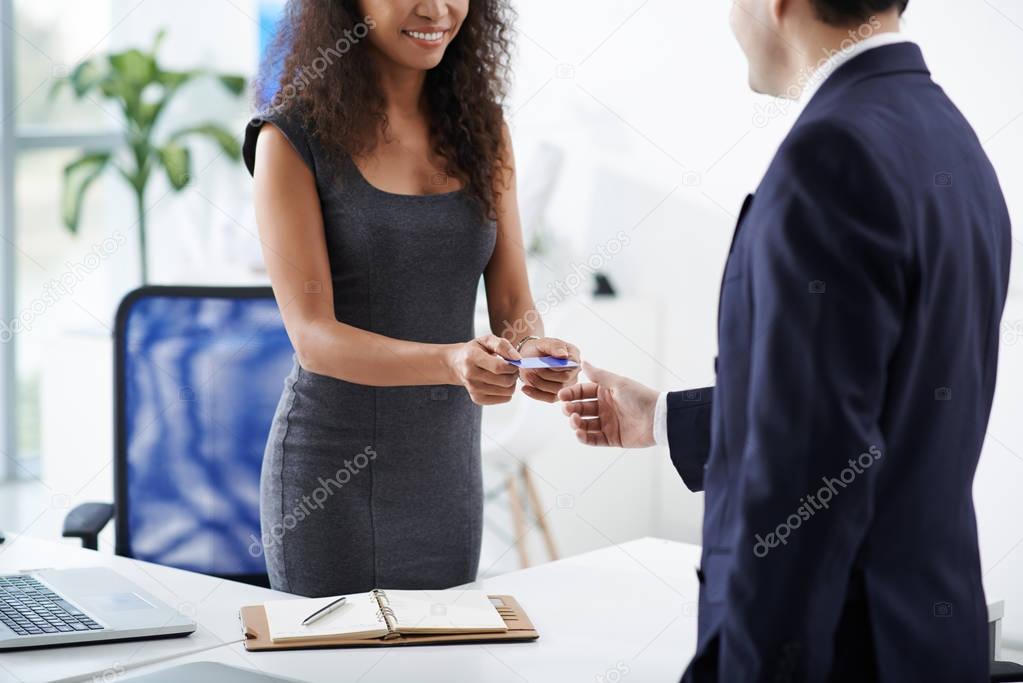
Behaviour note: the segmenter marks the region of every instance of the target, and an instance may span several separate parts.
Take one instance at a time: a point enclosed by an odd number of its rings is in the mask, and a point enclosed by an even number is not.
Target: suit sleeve
[[[703,490],[703,481],[704,469],[710,450],[711,428],[711,409],[713,397],[713,387],[702,389],[672,392],[667,395],[667,426],[669,450],[672,462],[687,488],[694,492]]]
[[[762,186],[764,203],[748,248],[752,316],[747,425],[735,505],[737,532],[727,576],[717,655],[720,680],[768,681],[789,674],[792,680],[824,680],[830,670],[833,642],[853,566],[873,516],[877,477],[888,456],[880,423],[886,393],[887,367],[900,338],[910,254],[908,234],[895,197],[869,150],[854,134],[833,123],[806,124],[786,141]]]

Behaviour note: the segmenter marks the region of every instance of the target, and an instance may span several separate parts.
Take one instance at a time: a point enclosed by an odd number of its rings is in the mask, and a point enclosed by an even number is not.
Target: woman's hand
[[[550,403],[558,401],[558,392],[565,388],[576,384],[580,369],[579,367],[560,369],[519,369],[519,375],[523,381],[522,391],[531,398]],[[522,346],[521,353],[526,357],[552,356],[580,362],[580,354],[577,347],[557,338],[546,337],[538,340],[529,340]]]
[[[479,405],[493,405],[509,402],[514,394],[518,376],[518,368],[508,363],[504,359],[519,360],[521,356],[509,341],[491,334],[485,335],[455,347],[451,354],[449,362],[458,382],[466,388],[473,402]]]

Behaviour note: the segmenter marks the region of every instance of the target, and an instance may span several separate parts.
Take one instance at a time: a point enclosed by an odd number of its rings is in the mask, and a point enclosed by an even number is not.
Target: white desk
[[[695,650],[698,583],[694,570],[699,561],[700,547],[658,539],[646,538],[478,582],[476,588],[517,597],[541,634],[539,641],[527,643],[248,653],[238,643],[141,669],[127,669],[138,662],[241,638],[237,608],[286,594],[27,537],[14,536],[0,546],[0,573],[43,567],[108,566],[196,620],[201,626],[191,637],[17,652],[0,654],[0,681],[43,681],[106,670],[97,680],[125,680],[133,674],[188,661],[215,661],[307,681],[377,683],[407,681],[450,683],[531,683],[581,681],[676,681]],[[988,607],[997,656],[1003,604],[997,601]]]
[[[272,591],[26,537],[10,537],[0,548],[0,573],[41,567],[109,566],[169,604],[192,616],[201,626],[191,637],[159,641],[141,641],[0,654],[0,681],[42,681],[108,669],[108,680],[188,661],[215,661],[309,681],[358,681],[362,683],[405,681],[524,683],[621,680],[626,667],[629,681],[675,681],[695,650],[698,547],[655,539],[644,539],[482,581],[476,586],[492,593],[508,593],[518,598],[540,632],[540,639],[533,643],[249,653],[238,643],[140,670],[124,670],[131,664],[159,656],[240,638],[237,607],[283,595]]]

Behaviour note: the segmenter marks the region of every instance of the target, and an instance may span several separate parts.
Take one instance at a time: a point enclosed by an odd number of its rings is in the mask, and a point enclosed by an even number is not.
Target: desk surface
[[[18,535],[0,546],[0,572],[49,567],[108,566],[196,620],[200,627],[191,637],[158,641],[143,641],[8,653],[0,657],[0,681],[42,681],[106,670],[105,681],[188,661],[215,661],[307,681],[354,681],[376,683],[404,680],[456,682],[531,683],[558,681],[674,680],[695,651],[698,547],[659,539],[643,539],[477,582],[473,587],[518,597],[542,636],[534,643],[249,653],[238,643],[137,670],[128,668],[142,661],[241,638],[237,608],[283,595],[267,590]]]

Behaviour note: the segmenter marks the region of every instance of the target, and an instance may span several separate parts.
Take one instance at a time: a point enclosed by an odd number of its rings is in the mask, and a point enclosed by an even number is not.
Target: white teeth
[[[442,32],[438,32],[426,33],[414,31],[406,31],[407,34],[418,39],[428,41],[438,41],[443,37],[444,33]]]

